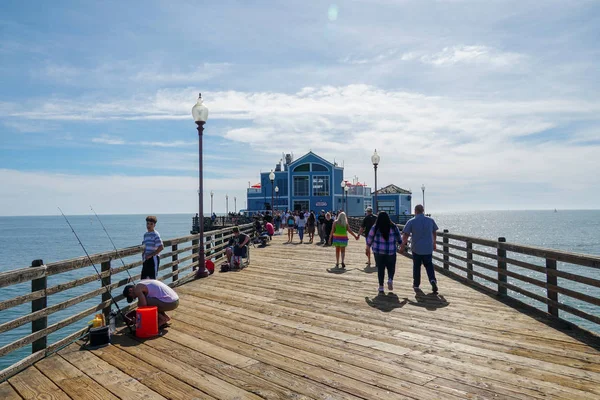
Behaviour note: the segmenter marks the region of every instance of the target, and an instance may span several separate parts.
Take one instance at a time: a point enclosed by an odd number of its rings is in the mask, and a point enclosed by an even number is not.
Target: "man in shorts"
[[[126,285],[123,291],[123,295],[130,304],[134,299],[138,298],[138,307],[151,306],[156,306],[158,310],[158,321],[159,327],[164,327],[170,319],[165,312],[175,310],[179,304],[179,298],[177,294],[171,287],[160,281],[152,279],[142,280],[137,285]]]
[[[144,249],[142,257],[143,259],[143,265],[141,275],[141,279],[156,279],[158,274],[159,260],[158,254],[164,249],[163,243],[158,232],[155,228],[158,219],[154,216],[146,216],[146,223],[147,231],[143,237],[143,241]]]
[[[377,218],[372,212],[372,207],[367,207],[366,211],[366,215],[363,221],[360,229],[358,234],[360,237],[364,232],[365,240],[367,237],[372,227],[376,223]],[[368,258],[367,266],[371,266],[371,248],[367,246],[366,254]]]

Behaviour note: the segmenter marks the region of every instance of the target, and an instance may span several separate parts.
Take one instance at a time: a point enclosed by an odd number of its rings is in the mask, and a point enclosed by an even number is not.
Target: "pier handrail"
[[[594,323],[600,327],[600,294],[583,293],[581,288],[568,287],[570,282],[587,285],[596,289],[600,288],[600,279],[590,277],[600,266],[600,257],[596,256],[507,242],[504,236],[494,240],[450,233],[447,229],[437,233],[437,249],[433,253],[434,265],[437,271],[491,294],[514,301],[518,306],[527,308],[585,330],[580,324],[568,320],[562,315],[562,311]],[[353,230],[359,231],[363,218],[349,217],[349,222]],[[587,303],[598,310],[594,313],[586,312],[576,307],[577,302]],[[567,271],[569,265],[581,267],[581,272]],[[535,276],[524,275],[523,270],[533,271]],[[405,226],[398,223],[400,230]],[[589,271],[588,277],[583,271]],[[409,248],[407,255],[411,257]]]
[[[0,358],[27,345],[32,344],[32,351],[30,355],[0,371],[0,382],[36,362],[79,337],[87,330],[87,326],[63,337],[48,346],[48,335],[80,321],[91,314],[101,311],[108,321],[111,305],[110,292],[129,283],[129,276],[112,283],[111,276],[142,265],[143,261],[130,262],[119,267],[112,267],[112,262],[119,259],[141,254],[144,246],[139,245],[95,254],[85,257],[81,257],[45,264],[40,260],[34,260],[31,267],[12,270],[0,273],[0,289],[31,281],[31,292],[0,301],[0,312],[27,303],[31,303],[31,312],[0,324],[0,335],[31,323],[31,332],[0,347]],[[194,278],[195,270],[198,266],[199,235],[195,234],[164,240],[163,244],[166,250],[159,255],[160,260],[170,259],[170,261],[159,266],[157,279],[163,281],[172,278],[169,286],[178,286]],[[222,229],[205,232],[205,249],[206,259],[218,259],[224,256],[228,239],[232,237],[232,226]],[[92,262],[100,267],[100,276],[95,273],[48,287],[47,277],[91,266]],[[99,288],[52,305],[48,307],[48,297],[57,293],[99,280],[102,281]],[[74,314],[48,326],[48,316],[68,309],[82,302],[101,295],[100,303],[83,310],[77,310]],[[249,233],[253,231],[252,223],[238,226],[242,232]],[[123,311],[132,310],[137,301],[125,307],[121,307]],[[113,295],[115,301],[122,301],[123,295]],[[141,272],[131,276],[136,282],[141,276]]]

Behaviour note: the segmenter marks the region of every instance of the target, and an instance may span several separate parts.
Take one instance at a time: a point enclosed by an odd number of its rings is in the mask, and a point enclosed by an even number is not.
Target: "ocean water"
[[[440,229],[447,229],[453,233],[495,240],[502,236],[509,242],[532,245],[573,252],[600,255],[600,211],[552,211],[494,211],[462,213],[432,213]],[[61,215],[33,217],[0,217],[0,272],[29,266],[34,259],[41,259],[46,263],[84,256],[84,252]],[[121,248],[140,244],[145,228],[145,215],[101,215],[100,217],[117,248]],[[96,217],[92,216],[68,216],[70,221],[89,254],[112,251],[112,246]],[[164,240],[189,234],[193,214],[158,215],[157,229]],[[48,297],[49,306],[100,287],[97,281]],[[49,325],[99,303],[99,297],[81,303],[67,310],[53,314],[48,319]],[[92,266],[48,278],[48,286],[94,274]],[[0,301],[30,292],[30,282],[0,289]],[[0,325],[30,312],[30,303],[0,312]],[[30,333],[30,323],[17,329],[0,334],[0,347]],[[0,358],[0,370],[31,353],[30,345]],[[600,289],[560,279],[560,285],[600,298]],[[92,316],[52,334],[49,339],[51,343],[83,327]],[[600,308],[561,296],[560,300],[592,314],[600,315]],[[588,268],[559,265],[559,269],[597,278],[599,271]],[[561,316],[589,329],[600,333],[600,327],[585,320],[561,312]],[[546,277],[536,272],[514,267],[508,267],[513,271],[542,280]],[[511,257],[542,265],[544,260],[509,253]],[[539,295],[545,295],[545,289],[523,283],[518,284]],[[545,305],[528,300],[509,290],[510,294],[543,309]],[[476,267],[476,271],[494,276],[492,272]],[[494,260],[473,257],[493,265]],[[139,260],[137,256],[126,259],[125,263]],[[494,287],[481,278],[476,278],[478,282]],[[121,279],[127,277],[125,272],[113,279]],[[117,267],[122,265],[119,261],[115,261]]]

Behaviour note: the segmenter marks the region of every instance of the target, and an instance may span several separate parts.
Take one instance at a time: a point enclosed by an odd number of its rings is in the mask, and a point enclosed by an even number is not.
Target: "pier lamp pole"
[[[349,187],[347,184],[344,188],[345,194],[345,211],[347,215],[348,213],[348,195]]]
[[[272,169],[269,175],[269,178],[271,182],[272,191],[271,208],[271,214],[273,214],[274,196],[274,183],[275,175]]]
[[[421,187],[422,192],[422,196],[423,206],[425,209],[425,186],[423,183]]]
[[[344,198],[346,183],[343,179],[341,183],[342,191],[342,197]],[[346,211],[345,208],[346,208],[345,199],[344,201],[344,206],[343,208],[344,212]]]
[[[234,214],[237,213],[237,199],[234,195]]]
[[[371,160],[374,167],[375,186],[374,188],[375,214],[379,213],[378,212],[377,188],[377,168],[380,161],[380,157],[375,148],[375,150],[372,156],[371,155]]]
[[[204,227],[203,204],[203,142],[202,138],[203,134],[204,126],[208,118],[208,108],[204,105],[200,92],[197,102],[192,109],[192,115],[197,126],[199,142],[199,188],[198,192],[199,196],[199,237],[198,260],[198,269],[196,274],[196,278],[204,276],[205,268],[204,239]]]
[[[228,210],[228,194],[226,194],[226,215],[227,217],[229,213]]]
[[[274,190],[277,197],[276,196],[277,200],[277,204],[276,208],[278,208],[279,202],[279,189],[277,185]]]
[[[212,218],[213,210],[213,196],[214,194],[212,190],[211,190],[210,194],[211,198],[211,216]]]

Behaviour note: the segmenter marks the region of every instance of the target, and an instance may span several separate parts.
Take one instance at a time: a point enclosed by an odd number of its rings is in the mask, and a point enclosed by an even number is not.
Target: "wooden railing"
[[[600,279],[597,279],[600,268],[600,257],[506,242],[505,238],[501,237],[496,240],[492,240],[455,234],[443,229],[437,233],[437,249],[433,255],[436,270],[490,293],[517,301],[520,306],[534,307],[541,312],[587,330],[574,316],[591,322],[593,327],[592,331],[600,332]],[[350,218],[350,226],[358,231],[362,222],[362,218]],[[397,225],[402,229],[404,225]]]
[[[140,256],[143,250],[141,245],[91,255],[90,258],[83,257],[45,264],[40,260],[33,260],[31,267],[0,273],[0,289],[31,281],[31,292],[0,301],[0,312],[31,302],[31,312],[0,324],[0,334],[7,338],[7,333],[31,322],[31,332],[9,343],[3,343],[0,348],[0,357],[31,344],[31,354],[1,371],[0,376],[1,381],[34,363],[81,336],[87,329],[87,324],[83,319],[99,311],[105,314],[108,322],[111,305],[110,292],[127,284],[130,280],[129,276],[113,282],[114,276],[141,266],[142,260],[116,265],[115,261],[133,256]],[[164,281],[171,278],[170,286],[178,286],[194,278],[198,263],[199,235],[191,235],[163,241],[165,249],[160,255],[160,259],[169,261],[159,266],[159,280]],[[231,227],[205,233],[205,249],[206,259],[218,259],[223,257],[228,240],[233,236]],[[92,274],[48,286],[48,277],[66,273],[79,270],[84,275],[83,268],[91,266],[93,262],[99,269],[100,277],[94,270]],[[99,287],[49,306],[49,301],[53,295],[100,280]],[[76,330],[48,345],[49,335],[72,325],[78,325]],[[48,326],[48,317],[56,313],[63,314],[73,312],[75,313]],[[82,310],[77,305],[100,296],[100,302]],[[242,232],[253,232],[252,224],[239,226]],[[124,300],[120,290],[112,294],[116,302]],[[127,311],[136,306],[135,302],[120,309]],[[133,280],[139,280],[141,274],[130,275]]]

